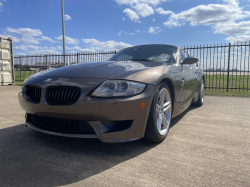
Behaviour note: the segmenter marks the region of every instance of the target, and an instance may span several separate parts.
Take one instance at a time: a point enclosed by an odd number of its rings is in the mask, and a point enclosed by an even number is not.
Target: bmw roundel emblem
[[[48,78],[50,79],[47,79],[43,82],[46,83],[47,83],[51,81],[53,79]]]

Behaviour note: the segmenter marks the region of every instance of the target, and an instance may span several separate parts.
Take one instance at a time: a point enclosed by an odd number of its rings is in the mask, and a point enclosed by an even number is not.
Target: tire
[[[144,138],[149,141],[154,142],[160,142],[164,141],[169,131],[172,115],[172,101],[171,92],[167,84],[163,82],[158,86],[151,104],[150,110],[146,127],[145,134]]]
[[[205,85],[203,79],[201,79],[201,87],[198,100],[195,104],[196,106],[201,107],[203,105],[204,101],[204,89]]]

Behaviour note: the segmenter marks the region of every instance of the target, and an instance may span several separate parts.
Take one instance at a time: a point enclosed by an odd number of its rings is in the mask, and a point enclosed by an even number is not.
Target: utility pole
[[[66,55],[65,57],[66,53],[65,40],[65,32],[64,17],[64,4],[63,0],[61,0],[61,4],[62,14],[62,29],[63,43],[63,52],[64,66],[66,66]]]

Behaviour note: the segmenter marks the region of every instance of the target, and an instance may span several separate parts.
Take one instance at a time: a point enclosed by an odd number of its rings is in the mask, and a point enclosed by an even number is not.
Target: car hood
[[[78,78],[82,77],[83,78],[108,79],[119,75],[122,79],[122,75],[123,73],[125,77],[132,74],[136,73],[140,71],[159,66],[165,65],[167,65],[161,62],[138,61],[106,61],[104,62],[91,62],[71,65],[56,69],[52,69],[44,71],[38,73],[33,75],[33,77],[39,76],[46,77],[73,77]]]

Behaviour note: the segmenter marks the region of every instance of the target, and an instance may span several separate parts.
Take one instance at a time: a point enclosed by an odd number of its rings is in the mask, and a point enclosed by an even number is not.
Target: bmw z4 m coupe
[[[81,63],[50,70],[40,72],[29,77],[25,80],[21,91],[18,95],[21,107],[26,111],[25,120],[25,125],[35,130],[48,134],[68,137],[83,138],[98,138],[103,142],[124,142],[136,140],[144,137],[146,139],[153,142],[162,142],[168,134],[171,123],[171,119],[177,116],[187,109],[192,103],[202,107],[204,100],[204,87],[205,81],[203,71],[197,65],[198,59],[194,57],[190,57],[182,48],[170,45],[141,45],[123,49],[116,54],[107,61],[101,62]]]

